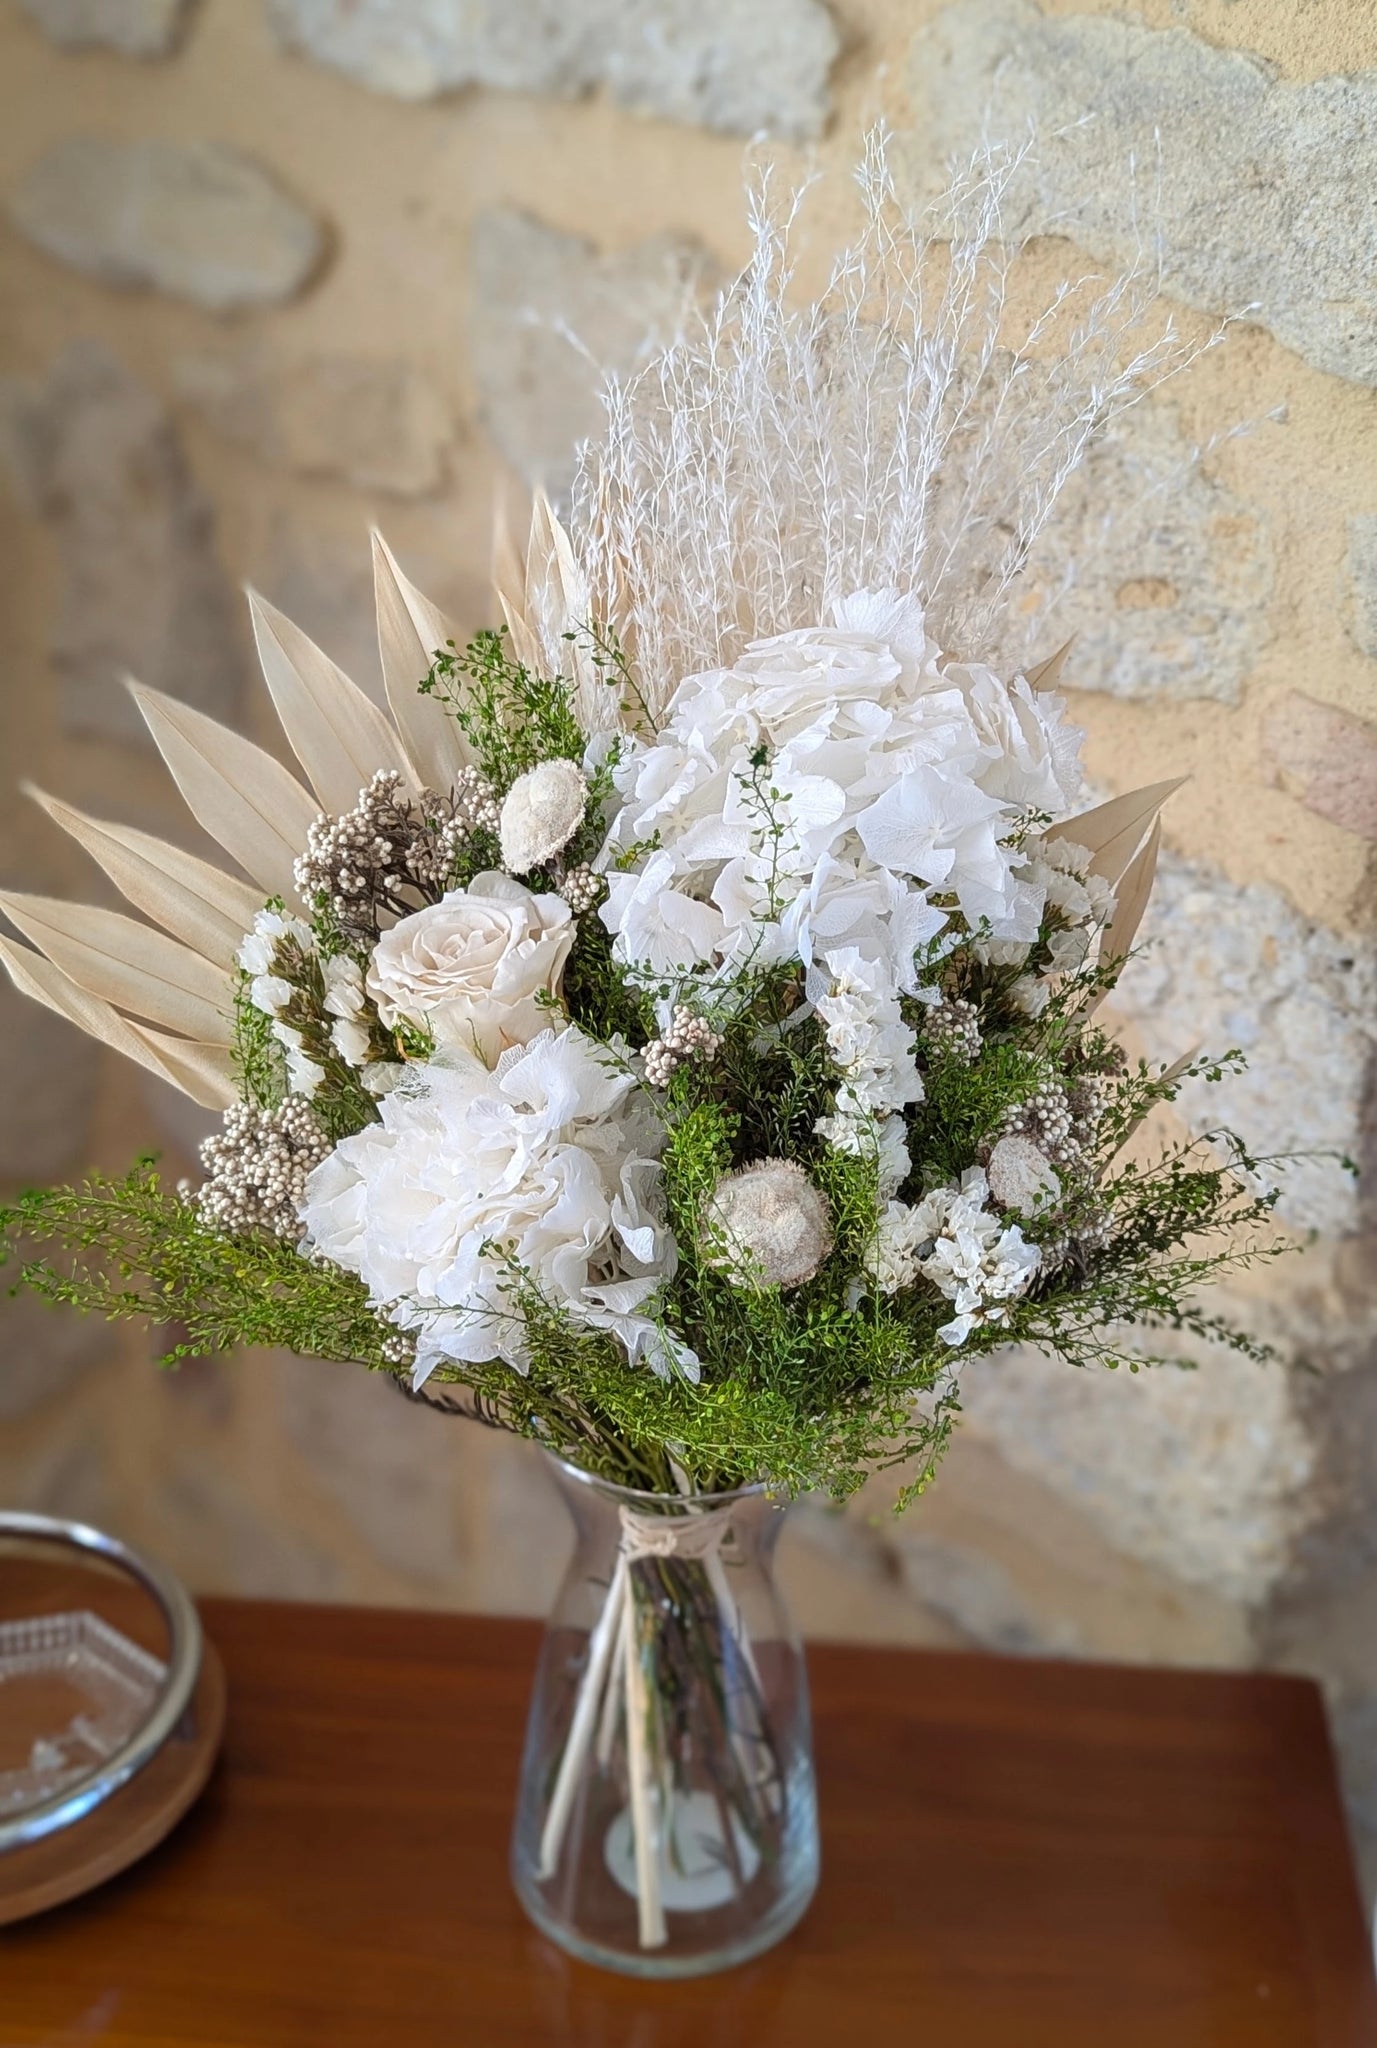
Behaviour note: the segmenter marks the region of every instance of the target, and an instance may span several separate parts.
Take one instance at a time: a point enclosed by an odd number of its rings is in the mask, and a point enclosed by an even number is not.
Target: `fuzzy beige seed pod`
[[[737,1284],[794,1287],[813,1277],[833,1246],[829,1204],[804,1170],[796,1162],[768,1157],[720,1180],[707,1206],[707,1221],[724,1246],[718,1261]]]
[[[1032,1140],[1023,1135],[1009,1135],[999,1139],[992,1149],[987,1168],[987,1178],[991,1194],[999,1207],[1026,1216],[1050,1209],[1061,1196],[1061,1181],[1046,1156]]]
[[[499,832],[503,863],[509,872],[519,876],[548,861],[568,843],[584,817],[589,787],[576,763],[563,758],[545,761],[515,780],[501,807]]]

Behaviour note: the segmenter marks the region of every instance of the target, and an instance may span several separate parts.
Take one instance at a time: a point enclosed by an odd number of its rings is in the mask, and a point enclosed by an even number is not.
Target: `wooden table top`
[[[1375,2048],[1377,2001],[1319,1696],[1307,1681],[827,1646],[810,1651],[825,1853],[822,1888],[802,1926],[773,1954],[718,1978],[651,1986],[602,1975],[564,1958],[527,1925],[506,1882],[507,1837],[537,1631],[530,1623],[387,1611],[206,1600],[203,1615],[230,1674],[230,1713],[225,1756],[201,1803],[149,1859],[88,1898],[0,1934],[0,2045],[9,2048],[499,2048],[807,2048],[899,2043],[948,2048]]]

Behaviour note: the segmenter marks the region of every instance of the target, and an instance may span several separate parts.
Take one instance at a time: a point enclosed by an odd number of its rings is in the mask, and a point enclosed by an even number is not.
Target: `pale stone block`
[[[501,5],[477,6],[434,0],[270,0],[269,17],[282,41],[378,92],[418,101],[472,84],[573,99],[599,87],[633,110],[748,137],[762,130],[799,140],[818,134],[830,108],[829,72],[841,46],[836,26],[822,0],[503,0]]]
[[[1071,635],[1075,643],[1063,681],[1075,689],[1148,700],[1203,698],[1235,703],[1269,638],[1268,612],[1275,581],[1274,550],[1266,514],[1242,501],[1203,466],[1172,405],[1146,397],[1122,415],[1092,445],[1064,487],[1048,525],[1032,548],[1015,615],[1021,637],[1008,650],[1016,659],[1040,659]]]
[[[1348,548],[1347,557],[1350,605],[1350,631],[1355,642],[1362,652],[1377,657],[1377,513],[1351,517],[1347,523]]]
[[[1293,690],[1270,706],[1263,723],[1263,747],[1274,782],[1320,816],[1368,839],[1377,839],[1377,724]]]
[[[52,256],[109,285],[150,287],[217,312],[287,300],[300,290],[321,260],[325,241],[317,221],[252,158],[222,143],[163,140],[119,141],[96,135],[74,135],[54,145],[33,165],[8,198],[10,216],[25,237]]]
[[[1301,1536],[1318,1511],[1308,1490],[1317,1457],[1290,1372],[1279,1362],[1268,1365],[1169,1331],[1124,1332],[1125,1345],[1200,1368],[1178,1371],[1169,1363],[1132,1372],[1079,1370],[1031,1350],[1011,1349],[962,1373],[963,1427],[989,1440],[1012,1467],[1035,1477],[1066,1500],[1116,1549],[1186,1583],[1206,1587],[1242,1607],[1257,1606],[1285,1579]]]
[[[129,57],[154,58],[166,56],[175,47],[186,11],[187,0],[19,0],[22,8],[50,40],[61,48],[109,48]]]
[[[1123,19],[1045,13],[1030,0],[956,0],[915,37],[909,69],[914,98],[913,147],[936,176],[950,156],[968,156],[987,132],[1017,141],[1034,131],[1036,152],[1010,198],[1006,227],[1017,233],[1069,235],[1099,259],[1124,263],[1160,251],[1164,290],[1195,308],[1248,316],[1318,369],[1368,385],[1377,382],[1377,216],[1367,199],[1377,181],[1377,70],[1289,81],[1247,52],[1221,49],[1180,27],[1157,31]]]
[[[431,495],[445,484],[454,426],[443,398],[423,372],[400,358],[371,359],[340,354],[286,360],[261,356],[202,356],[181,359],[176,368],[180,390],[217,431],[244,445],[271,465],[309,476],[337,477],[364,490],[380,490],[406,497]]]
[[[1214,1086],[1201,1079],[1184,1084],[1176,1108],[1192,1128],[1202,1131],[1224,1124],[1236,1130],[1256,1155],[1332,1153],[1357,1157],[1363,1149],[1377,1031],[1377,965],[1369,941],[1342,937],[1302,915],[1270,884],[1235,885],[1213,867],[1172,858],[1162,862],[1141,937],[1151,943],[1131,961],[1112,998],[1114,1010],[1134,1023],[1153,1057],[1169,1061],[1199,1046],[1216,1055],[1238,1047],[1250,1061],[1247,1070]],[[1294,1228],[1339,1235],[1356,1227],[1360,1214],[1354,1182],[1335,1156],[1290,1159],[1279,1173],[1279,1217]]]
[[[55,533],[61,564],[60,597],[51,643],[66,730],[120,739],[147,738],[121,679],[126,672],[227,722],[237,715],[242,679],[241,604],[215,554],[213,509],[190,471],[179,437],[161,401],[99,342],[70,343],[39,388],[12,381],[0,389],[0,408],[15,478],[30,507]]]

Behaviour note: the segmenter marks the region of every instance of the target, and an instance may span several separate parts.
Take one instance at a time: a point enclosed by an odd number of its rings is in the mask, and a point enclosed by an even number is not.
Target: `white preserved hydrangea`
[[[1039,887],[1019,875],[1020,853],[1004,843],[1022,809],[1063,810],[1079,789],[1078,733],[1063,722],[1061,701],[972,665],[944,664],[917,602],[886,591],[862,592],[835,604],[832,622],[755,641],[730,668],[689,677],[680,685],[654,742],[629,742],[613,774],[624,804],[612,830],[607,859],[652,839],[656,845],[625,872],[611,872],[604,916],[618,959],[659,976],[795,955],[807,964],[842,946],[884,964],[893,987],[916,990],[915,953],[939,935],[946,915],[929,900],[935,890],[953,895],[968,919],[1025,944],[1036,935],[1043,899]]]
[[[878,1219],[867,1262],[872,1280],[881,1291],[893,1292],[915,1284],[920,1277],[934,1285],[955,1307],[955,1316],[937,1332],[952,1349],[961,1346],[974,1328],[1007,1320],[1008,1304],[1026,1292],[1041,1266],[1039,1247],[1026,1241],[1017,1225],[1004,1226],[986,1205],[990,1191],[984,1171],[975,1166],[962,1174],[959,1186],[939,1186],[910,1207],[897,1202],[888,1203]]]
[[[515,780],[500,809],[499,834],[503,863],[512,874],[521,875],[548,861],[566,845],[581,824],[588,801],[588,785],[579,767],[569,759],[556,758],[541,763]]]
[[[586,1326],[608,1329],[657,1370],[696,1373],[697,1361],[644,1311],[649,1298],[675,1268],[675,1245],[660,1215],[655,1131],[636,1101],[631,1072],[612,1066],[599,1046],[571,1025],[506,1051],[492,1070],[461,1050],[411,1070],[380,1099],[380,1121],[341,1141],[309,1178],[301,1213],[309,1247],[362,1278],[374,1303],[398,1326],[416,1333],[416,1383],[444,1362],[501,1358],[520,1371],[528,1364],[525,1329],[511,1297],[512,1263],[523,1268],[549,1302]]]

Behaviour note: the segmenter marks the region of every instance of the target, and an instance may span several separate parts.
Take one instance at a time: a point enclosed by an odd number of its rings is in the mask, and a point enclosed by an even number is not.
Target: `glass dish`
[[[88,1609],[0,1623],[0,1817],[12,1818],[71,1788],[108,1762],[148,1717],[167,1676],[167,1666]]]

